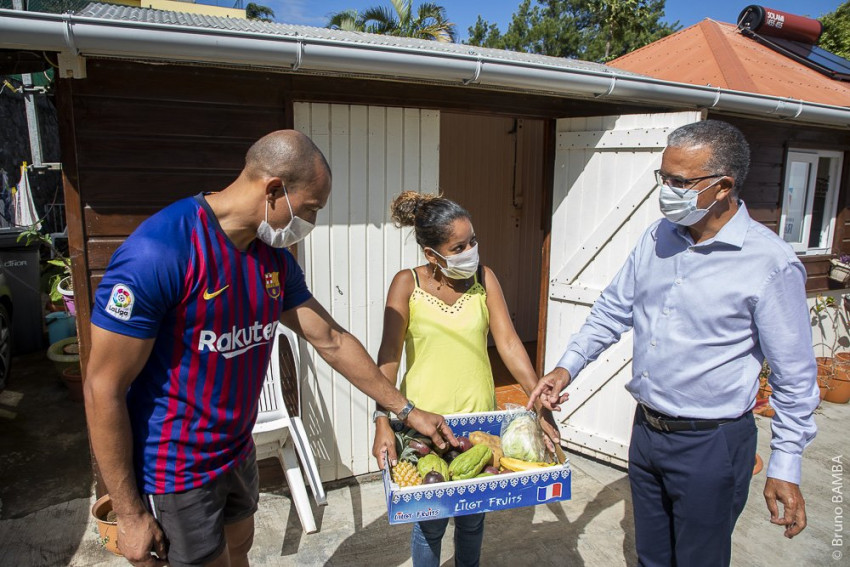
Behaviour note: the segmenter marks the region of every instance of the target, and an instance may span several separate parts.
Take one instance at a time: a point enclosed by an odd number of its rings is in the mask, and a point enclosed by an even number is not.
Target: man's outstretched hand
[[[569,398],[569,394],[565,392],[560,394],[569,384],[571,379],[569,372],[563,368],[557,367],[551,372],[540,379],[537,385],[529,397],[528,403],[526,407],[530,410],[534,409],[535,403],[539,397],[543,406],[550,410],[555,411],[560,410],[560,405]]]
[[[458,442],[443,416],[414,408],[409,414],[405,424],[422,434],[429,436],[432,440],[435,446],[442,450],[448,444],[454,447],[458,447]]]

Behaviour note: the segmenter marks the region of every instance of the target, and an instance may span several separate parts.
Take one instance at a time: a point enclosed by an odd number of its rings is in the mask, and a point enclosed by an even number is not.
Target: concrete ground
[[[93,497],[81,405],[68,401],[52,369],[37,354],[17,358],[12,382],[0,398],[0,566],[121,566],[129,564],[101,548],[89,512]],[[487,514],[482,566],[527,564],[613,567],[636,564],[628,479],[622,470],[571,453],[573,472],[572,501]],[[256,536],[250,560],[254,566],[394,566],[411,565],[409,554],[410,525],[388,526],[382,482],[373,477],[362,477],[329,485],[328,506],[314,509],[319,531],[309,535],[303,533],[285,487],[263,492],[256,520]],[[810,526],[794,540],[784,539],[781,528],[770,524],[761,493],[766,476],[762,471],[751,483],[750,499],[734,534],[733,565],[750,567],[790,565],[815,566],[850,565],[848,534],[832,500],[836,486],[844,490],[844,472],[833,477],[833,459],[849,457],[850,405],[824,404],[816,414],[820,432],[805,454],[803,487]],[[766,459],[769,453],[769,420],[759,417],[759,454]],[[453,565],[451,526],[443,543],[443,565]],[[836,537],[841,538],[841,545],[831,545]]]

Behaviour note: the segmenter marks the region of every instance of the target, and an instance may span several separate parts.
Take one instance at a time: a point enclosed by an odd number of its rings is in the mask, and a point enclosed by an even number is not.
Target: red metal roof
[[[735,25],[706,19],[700,22],[610,62],[610,66],[655,78],[698,85],[711,85],[733,90],[800,99],[806,101],[841,106],[850,106],[850,84],[832,79],[740,34]]]

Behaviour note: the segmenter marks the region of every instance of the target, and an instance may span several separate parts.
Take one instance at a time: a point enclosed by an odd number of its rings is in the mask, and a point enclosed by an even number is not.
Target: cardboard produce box
[[[571,499],[571,472],[568,458],[563,464],[520,472],[507,473],[486,477],[401,488],[393,482],[389,470],[383,469],[383,479],[387,503],[389,524],[397,524],[529,506]],[[502,423],[509,412],[498,411],[469,414],[457,414],[444,416],[456,436],[467,436],[476,430],[499,436]]]

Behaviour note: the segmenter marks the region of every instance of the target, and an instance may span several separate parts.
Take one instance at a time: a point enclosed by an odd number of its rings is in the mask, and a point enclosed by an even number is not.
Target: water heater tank
[[[738,18],[738,27],[747,28],[754,32],[764,36],[771,36],[811,44],[816,44],[823,30],[822,24],[817,20],[757,5],[750,5],[741,12]]]

